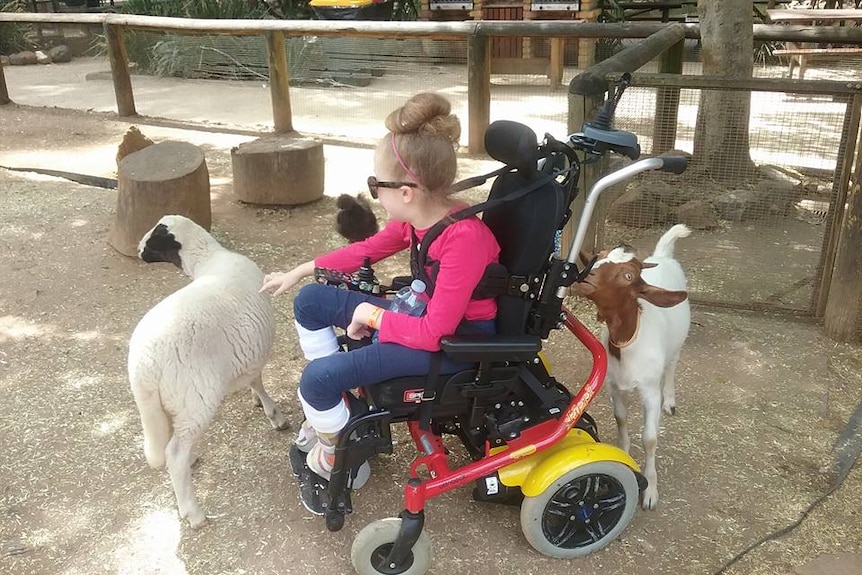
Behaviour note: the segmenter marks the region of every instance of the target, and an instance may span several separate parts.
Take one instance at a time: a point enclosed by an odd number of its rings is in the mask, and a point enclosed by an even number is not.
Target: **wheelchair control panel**
[[[365,258],[363,265],[357,272],[349,273],[323,267],[315,267],[314,272],[314,277],[317,282],[325,285],[329,285],[375,295],[384,294],[388,288],[380,283],[371,267],[369,258]]]

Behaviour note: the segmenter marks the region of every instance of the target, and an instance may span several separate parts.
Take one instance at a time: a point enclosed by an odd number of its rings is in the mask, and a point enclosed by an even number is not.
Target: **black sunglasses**
[[[395,189],[405,186],[416,188],[420,187],[417,183],[404,181],[378,181],[375,176],[369,176],[367,180],[367,184],[369,192],[373,199],[378,200],[378,187],[388,188]]]

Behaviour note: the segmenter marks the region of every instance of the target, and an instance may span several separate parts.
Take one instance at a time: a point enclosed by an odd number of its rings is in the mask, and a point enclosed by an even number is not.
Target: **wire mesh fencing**
[[[641,135],[640,142],[645,155],[667,151],[654,149],[652,134],[670,129],[675,133],[673,149],[693,157],[685,174],[648,173],[615,190],[604,201],[598,236],[605,247],[624,242],[638,248],[643,256],[650,254],[662,232],[675,223],[687,223],[696,233],[677,244],[677,257],[688,271],[692,300],[736,307],[785,309],[808,314],[816,311],[818,293],[823,281],[823,268],[839,195],[839,172],[848,143],[855,143],[856,133],[846,134],[843,129],[851,110],[846,96],[827,93],[802,95],[782,92],[703,90],[680,90],[678,118],[673,126],[655,125],[657,88],[629,88],[617,113],[617,126]],[[746,132],[722,134],[718,150],[709,148],[710,130],[725,118],[739,113],[740,106],[750,109]],[[711,119],[698,118],[703,99],[720,93],[725,97],[727,108],[710,108]],[[613,160],[607,169],[611,169],[622,160]]]

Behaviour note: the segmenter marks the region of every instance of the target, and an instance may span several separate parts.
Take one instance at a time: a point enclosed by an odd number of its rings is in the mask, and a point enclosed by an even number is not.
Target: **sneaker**
[[[318,435],[314,428],[309,424],[307,420],[304,420],[299,430],[295,444],[300,451],[307,453],[318,443]]]

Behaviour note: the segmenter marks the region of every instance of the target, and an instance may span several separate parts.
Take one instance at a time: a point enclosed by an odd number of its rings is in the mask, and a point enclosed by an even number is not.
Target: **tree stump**
[[[148,146],[123,158],[118,167],[118,200],[116,217],[108,236],[108,242],[119,252],[128,256],[137,256],[138,245],[144,234],[152,228],[163,215],[184,215],[209,230],[212,222],[209,175],[203,151],[191,143],[166,141]]]
[[[270,135],[239,145],[231,150],[234,189],[237,199],[245,203],[263,205],[296,205],[318,200],[324,195],[324,168],[323,145],[317,140],[292,133]]]

